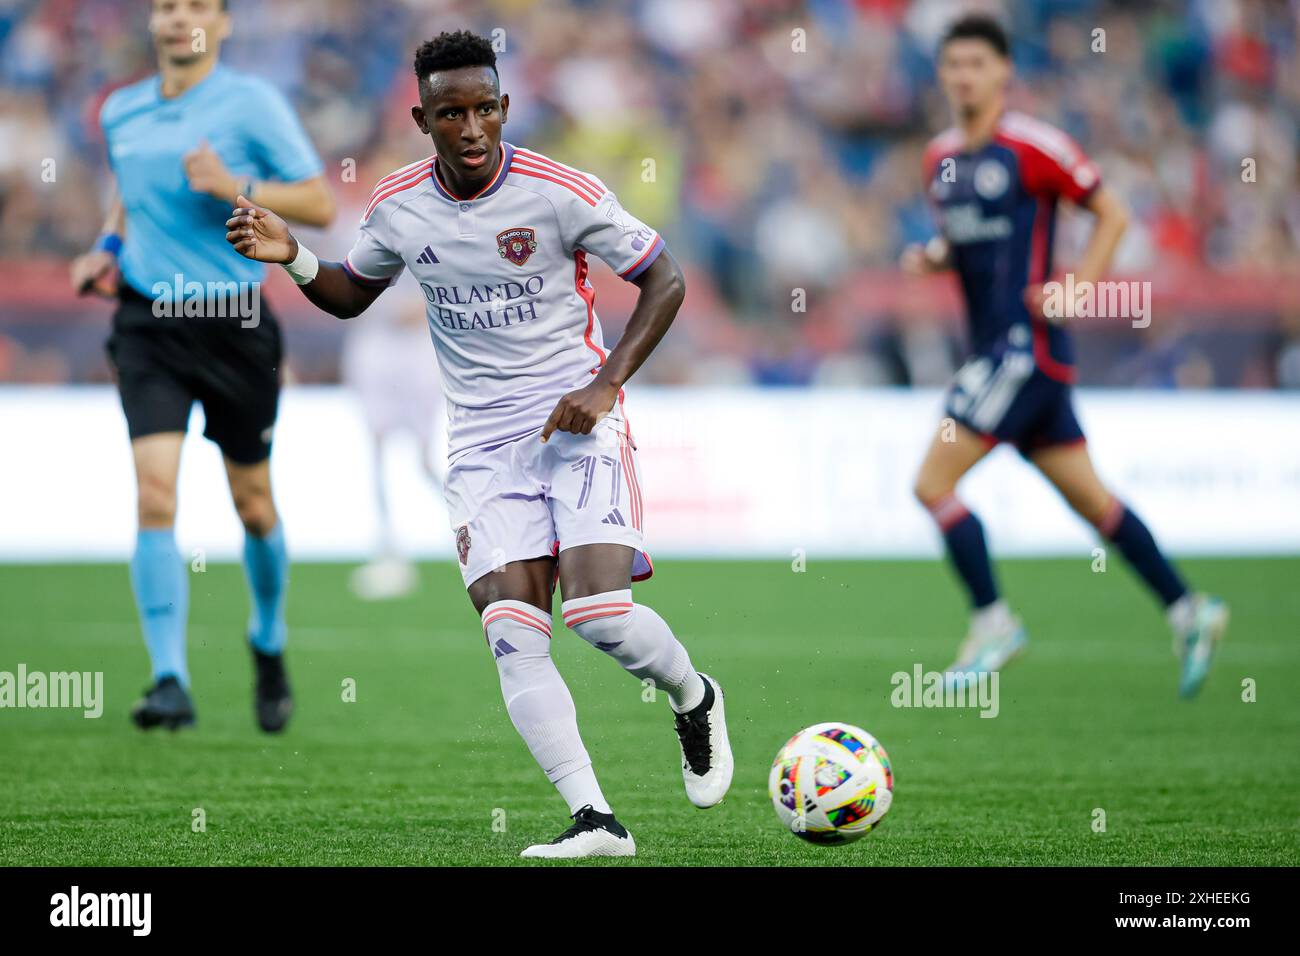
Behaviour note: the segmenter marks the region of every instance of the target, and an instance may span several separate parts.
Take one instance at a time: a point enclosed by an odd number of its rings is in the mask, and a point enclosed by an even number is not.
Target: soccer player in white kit
[[[656,232],[626,212],[597,178],[501,140],[510,100],[501,93],[491,42],[462,31],[441,34],[415,52],[420,104],[411,110],[418,129],[432,138],[435,154],[396,171],[379,183],[365,212],[356,243],[343,263],[322,262],[296,240],[280,217],[239,197],[226,238],[246,258],[283,264],[313,304],[343,319],[362,313],[405,267],[420,282],[448,405],[449,468],[445,489],[462,574],[497,666],[508,713],[535,758],[567,803],[574,823],[554,841],[524,849],[523,857],[634,856],[634,839],[611,813],[579,734],[573,700],[550,655],[553,591],[558,569],[564,624],[633,674],[665,692],[674,711],[687,796],[699,808],[717,805],[731,784],[733,765],[718,681],[695,671],[687,652],[658,613],[633,601],[631,583],[653,572],[642,546],[642,498],[634,441],[623,411],[623,386],[666,333],[685,295],[683,274]],[[641,290],[623,336],[612,351],[604,347],[588,274],[588,254],[596,255]]]

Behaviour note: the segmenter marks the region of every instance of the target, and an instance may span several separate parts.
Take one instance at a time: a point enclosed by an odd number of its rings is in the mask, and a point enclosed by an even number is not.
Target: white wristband
[[[319,259],[305,245],[299,242],[297,255],[292,262],[283,265],[294,282],[299,285],[306,285],[315,279],[319,270]]]

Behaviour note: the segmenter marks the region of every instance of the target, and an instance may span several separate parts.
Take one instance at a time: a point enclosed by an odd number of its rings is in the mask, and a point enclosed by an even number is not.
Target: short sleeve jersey
[[[120,262],[123,277],[138,293],[153,298],[156,283],[173,289],[177,274],[186,282],[257,282],[263,277],[264,264],[241,257],[224,238],[231,203],[191,190],[185,173],[184,156],[206,141],[233,176],[296,182],[319,175],[324,167],[286,98],[266,80],[241,74],[218,64],[203,80],[177,97],[163,98],[158,75],[112,92],[101,108],[100,117],[119,194],[126,213],[126,234]]]
[[[561,396],[590,382],[607,357],[588,273],[588,254],[601,258],[625,280],[636,279],[664,249],[659,234],[621,208],[616,196],[596,178],[534,152],[503,143],[495,177],[473,197],[455,197],[444,185],[435,156],[404,167],[379,182],[367,206],[356,241],[343,266],[359,284],[386,286],[409,268],[426,298],[427,317],[448,404],[449,457],[515,440],[541,428]]]
[[[924,154],[924,184],[937,215],[940,230],[948,242],[966,303],[973,349],[984,354],[1009,348],[1032,349],[1037,366],[1050,376],[1066,382],[1074,379],[1073,346],[1066,328],[1031,317],[1023,297],[1027,286],[1050,279],[1058,201],[1063,197],[1081,205],[1101,185],[1098,169],[1069,136],[1048,124],[1013,111],[1003,115],[991,140],[976,149],[967,149],[960,131],[952,128],[931,141]]]

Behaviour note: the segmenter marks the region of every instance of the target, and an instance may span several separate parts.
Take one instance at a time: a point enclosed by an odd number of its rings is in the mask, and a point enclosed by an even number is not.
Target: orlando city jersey
[[[598,256],[627,281],[637,277],[659,256],[664,244],[656,232],[623,210],[614,194],[594,177],[527,150],[502,143],[499,168],[492,181],[472,197],[454,197],[444,184],[435,155],[400,169],[378,183],[362,219],[360,233],[343,266],[358,283],[386,286],[408,268],[426,297],[426,312],[447,398],[449,457],[454,458],[470,449],[503,444],[540,429],[563,394],[588,384],[605,361],[606,353],[588,272],[588,254]]]
[[[1098,170],[1069,136],[1047,124],[1014,111],[1003,115],[990,142],[969,150],[959,129],[951,129],[932,140],[923,156],[924,181],[949,248],[966,302],[972,345],[977,353],[994,355],[1010,349],[1031,351],[1037,367],[1051,377],[1064,382],[1074,380],[1074,348],[1066,328],[1032,316],[1023,299],[1026,287],[1047,281],[1051,273],[1058,200],[1063,197],[1082,205],[1101,183]]]

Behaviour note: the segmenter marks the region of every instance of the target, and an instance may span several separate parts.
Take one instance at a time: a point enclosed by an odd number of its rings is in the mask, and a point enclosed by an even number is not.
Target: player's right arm
[[[282,218],[269,210],[254,205],[241,195],[237,199],[237,207],[227,221],[226,240],[242,255],[248,259],[285,266],[308,299],[319,308],[341,319],[348,319],[363,313],[386,288],[387,284],[371,286],[361,285],[350,276],[343,264],[319,260],[299,244]]]
[[[71,268],[71,279],[73,287],[79,296],[92,291],[102,295],[111,296],[115,293],[114,272],[125,228],[125,212],[120,198],[115,192],[101,234],[92,250],[74,259]]]

